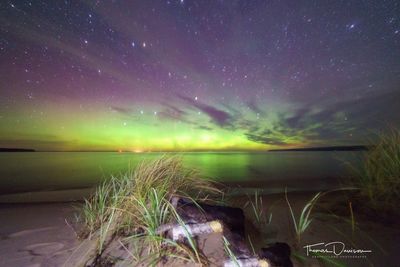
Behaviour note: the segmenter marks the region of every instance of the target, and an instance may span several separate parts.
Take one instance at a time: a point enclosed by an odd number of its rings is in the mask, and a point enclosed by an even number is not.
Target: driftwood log
[[[254,257],[252,258],[243,259],[231,260],[227,261],[224,263],[224,267],[267,267],[271,267],[269,263],[266,261],[265,260]]]
[[[249,250],[245,242],[245,217],[242,209],[238,208],[224,206],[212,205],[201,203],[194,203],[186,199],[180,198],[173,200],[173,204],[176,208],[178,213],[185,223],[189,224],[207,223],[207,222],[216,220],[222,223],[224,228],[223,233],[230,243],[232,251],[238,259],[240,259],[244,266],[259,266],[264,264],[264,260],[268,262],[268,266],[281,267],[292,267],[290,246],[287,244],[278,242],[265,248],[262,248],[258,258],[255,258]],[[226,266],[230,266],[228,261]]]
[[[193,203],[192,201],[182,198],[177,198],[172,200],[172,204],[174,205],[179,215],[185,223],[189,225],[191,224],[206,223],[212,221],[219,221],[223,226],[223,235],[227,238],[231,245],[231,249],[236,256],[243,258],[247,258],[251,257],[251,253],[246,244],[245,239],[245,218],[243,210],[239,208],[201,203]]]
[[[194,203],[187,199],[179,198],[175,198],[170,201],[185,224],[184,226],[177,223],[173,223],[161,226],[157,232],[161,235],[168,234],[173,240],[184,241],[185,235],[189,234],[194,237],[203,236],[214,233],[221,233],[230,243],[230,249],[236,257],[237,262],[233,262],[227,258],[223,266],[238,266],[255,267],[292,267],[293,265],[290,259],[291,252],[289,246],[285,243],[277,243],[262,249],[258,255],[253,255],[248,248],[245,239],[245,217],[242,209],[238,208],[200,203]],[[100,239],[99,233],[95,233],[91,239],[84,240],[79,248],[73,252],[65,266],[105,266],[101,264],[103,254],[99,253],[98,246]],[[118,220],[120,214],[117,211],[116,218],[110,226],[109,231],[103,236],[104,246],[103,251],[107,250],[108,246],[112,247],[111,243],[116,241],[113,235],[120,220]]]
[[[181,198],[173,200],[173,204],[176,206],[177,212],[184,222],[189,224],[192,223],[204,223],[210,221],[218,220],[223,222],[226,227],[233,233],[244,237],[245,227],[245,217],[242,209],[238,208],[217,205],[213,205],[201,203],[194,203],[186,199]]]

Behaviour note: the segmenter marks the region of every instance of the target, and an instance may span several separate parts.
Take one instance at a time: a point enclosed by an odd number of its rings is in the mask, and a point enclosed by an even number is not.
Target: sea
[[[281,152],[197,152],[173,153],[137,153],[95,152],[10,152],[0,153],[0,195],[27,192],[64,190],[93,187],[112,176],[119,175],[134,169],[137,164],[144,160],[151,160],[166,154],[180,157],[184,165],[198,170],[202,179],[211,179],[231,187],[262,190],[269,193],[282,192],[286,189],[303,191],[312,190],[325,190],[332,189],[342,186],[353,174],[349,166],[359,166],[364,152],[360,151],[283,151]]]

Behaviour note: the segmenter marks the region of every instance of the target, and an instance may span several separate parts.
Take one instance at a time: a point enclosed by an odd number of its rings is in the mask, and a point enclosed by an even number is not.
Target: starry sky
[[[5,1],[0,2],[0,147],[22,147],[40,150],[181,151],[254,151],[282,148],[362,144],[377,131],[388,126],[400,126],[400,1],[341,1],[305,0],[199,1],[195,0],[143,1],[67,1]]]

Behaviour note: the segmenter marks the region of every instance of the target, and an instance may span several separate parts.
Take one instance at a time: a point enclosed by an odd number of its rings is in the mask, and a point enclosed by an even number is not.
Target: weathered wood
[[[221,254],[219,266],[223,264],[226,267],[235,266],[250,267],[293,267],[290,257],[291,253],[290,248],[286,243],[276,243],[266,248],[262,248],[258,257],[251,253],[245,241],[245,219],[243,211],[239,208],[237,208],[200,203],[196,204],[187,199],[179,198],[171,199],[172,205],[176,208],[177,212],[184,222],[184,225],[179,224],[175,221],[161,226],[157,229],[157,233],[179,242],[185,242],[185,238],[188,234],[196,239],[196,243],[203,237],[219,233],[221,241],[223,236],[228,240],[230,249],[237,259],[237,261],[232,261]],[[120,213],[116,212],[114,220],[111,221],[107,232],[104,236],[104,245],[102,253],[98,253],[99,233],[95,233],[93,239],[88,239],[83,242],[81,247],[76,250],[66,264],[66,266],[98,266],[105,262],[109,265],[113,265],[115,262],[107,261],[108,255],[112,255],[122,266],[130,266],[133,260],[127,249],[119,251],[119,244],[113,235],[116,231],[120,222]]]
[[[224,267],[270,267],[269,263],[267,261],[254,257],[252,258],[243,259],[231,260],[227,261],[224,263]]]
[[[218,220],[223,222],[226,227],[234,233],[244,236],[245,218],[244,214],[242,209],[238,208],[230,207],[226,206],[212,205],[201,203],[196,204],[186,199],[180,198],[176,203],[177,212],[185,223],[204,223],[208,221]]]
[[[172,234],[172,238],[174,241],[183,239],[184,238],[188,235],[193,236],[203,235],[204,234],[219,233],[223,231],[223,227],[221,223],[218,221],[212,221],[210,222],[194,224],[178,225],[174,226],[171,230]]]
[[[176,198],[171,200],[182,220],[187,224],[191,224],[204,223],[208,221],[217,220],[223,224],[223,235],[230,243],[232,252],[238,257],[250,257],[251,253],[246,244],[244,235],[245,231],[245,218],[243,210],[239,208],[230,207],[226,206],[212,205],[201,203],[194,203],[188,199],[180,198]]]

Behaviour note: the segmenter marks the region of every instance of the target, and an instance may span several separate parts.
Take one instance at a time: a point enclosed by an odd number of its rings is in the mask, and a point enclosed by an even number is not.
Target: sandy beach
[[[79,202],[66,202],[62,203],[52,203],[16,204],[6,203],[0,204],[0,216],[1,220],[0,229],[0,266],[72,266],[70,258],[81,243],[71,225],[76,221],[75,216]],[[338,258],[346,266],[398,266],[397,253],[400,248],[400,231],[395,225],[385,226],[381,223],[368,221],[360,215],[355,214],[357,227],[353,234],[351,227],[344,214],[337,218],[326,215],[328,210],[334,210],[334,205],[343,196],[340,194],[332,194],[321,199],[314,212],[316,216],[310,227],[302,238],[301,245],[294,254],[303,256],[308,260],[302,263],[299,257],[292,257],[296,266],[331,266],[307,256],[304,246],[318,243],[343,242],[347,248],[358,248],[372,251],[358,257]],[[261,247],[270,242],[286,242],[293,247],[295,247],[292,222],[283,194],[275,194],[262,197],[268,214],[272,213],[271,223],[260,233],[249,222],[246,226],[247,233],[256,248]],[[306,193],[290,193],[289,198],[294,210],[298,210],[314,193]],[[203,240],[203,244],[207,243],[207,251],[214,253],[214,258],[222,257],[223,255],[215,255],[216,250],[222,254],[221,242],[215,241],[215,235],[213,240]],[[246,201],[246,196],[236,197],[233,201],[239,207]]]
[[[67,260],[72,250],[80,243],[74,231],[66,222],[74,220],[74,208],[72,203],[41,203],[39,204],[0,204],[0,216],[1,220],[0,227],[0,266],[29,266],[33,267],[46,266],[62,266]]]

